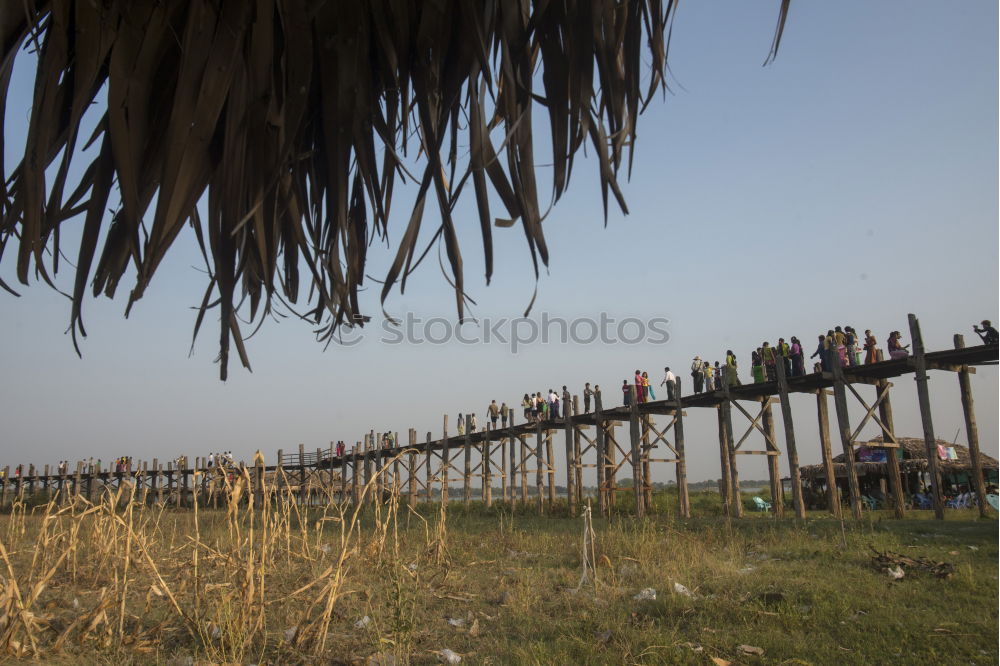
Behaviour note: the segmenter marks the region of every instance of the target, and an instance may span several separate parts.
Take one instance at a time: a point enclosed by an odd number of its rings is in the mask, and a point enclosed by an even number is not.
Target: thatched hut
[[[888,479],[886,456],[892,454],[893,449],[881,448],[884,440],[881,435],[856,448],[856,459],[855,466],[862,494],[886,496]],[[971,485],[972,464],[967,447],[938,439],[936,443],[943,490],[947,493],[967,490]],[[923,438],[898,437],[899,448],[894,450],[899,460],[904,493],[914,495],[928,485],[928,461]],[[823,464],[801,466],[801,476],[811,492],[807,493],[815,499],[816,508],[822,508],[826,479]],[[847,493],[847,470],[843,453],[833,458],[834,472],[837,484],[843,493]],[[998,460],[981,453],[984,476],[987,484],[996,484],[998,475]]]

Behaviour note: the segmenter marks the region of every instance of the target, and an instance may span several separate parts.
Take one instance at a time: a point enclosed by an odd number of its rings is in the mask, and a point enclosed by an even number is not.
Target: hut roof
[[[897,440],[903,452],[903,458],[900,462],[900,471],[925,471],[928,465],[923,438],[898,437]],[[958,460],[938,460],[940,470],[945,473],[971,470],[971,461],[968,448],[945,440],[937,439],[936,444],[943,447],[953,447],[958,455]],[[855,468],[859,474],[880,474],[886,471],[886,463],[876,462],[855,462]],[[821,478],[825,474],[822,463],[800,467],[800,472],[804,478]],[[846,477],[845,455],[841,453],[833,458],[835,476]],[[996,470],[1000,465],[997,460],[985,454],[981,454],[983,468]],[[880,447],[884,440],[880,435],[863,444],[874,447]]]
[[[493,271],[492,228],[522,225],[536,275],[549,258],[541,221],[567,188],[577,150],[591,144],[607,217],[609,192],[624,213],[627,209],[617,179],[623,163],[629,171],[639,114],[665,86],[668,33],[678,3],[649,0],[584,3],[353,0],[348,2],[183,0],[118,2],[13,0],[0,3],[0,114],[24,95],[8,90],[15,61],[34,58],[35,83],[25,143],[9,180],[0,183],[0,258],[16,266],[17,281],[27,285],[32,274],[53,286],[60,266],[60,228],[81,236],[72,265],[71,328],[73,343],[85,334],[81,308],[86,291],[113,297],[122,279],[135,275],[125,312],[142,296],[165,255],[190,222],[207,266],[207,289],[195,323],[195,335],[209,308],[219,307],[221,377],[225,380],[231,342],[248,368],[241,321],[262,322],[277,304],[319,328],[321,342],[334,339],[341,325],[362,325],[368,318],[360,302],[369,248],[385,245],[392,260],[379,281],[381,302],[436,248],[461,320],[466,297],[457,224],[462,221],[480,229],[487,285]],[[395,182],[416,181],[413,206],[389,232],[389,211]],[[459,197],[473,190],[478,212],[469,221],[452,216]],[[768,60],[777,51],[790,0],[782,0]],[[539,188],[534,169],[539,157],[550,163],[551,185]],[[549,130],[534,137],[535,123],[544,123]],[[427,207],[431,221],[420,228]]]

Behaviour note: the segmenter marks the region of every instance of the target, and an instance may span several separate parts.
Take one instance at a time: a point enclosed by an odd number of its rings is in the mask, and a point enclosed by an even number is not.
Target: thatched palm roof
[[[897,440],[903,452],[903,458],[900,462],[901,472],[922,472],[927,470],[928,462],[923,438],[898,437]],[[943,472],[965,472],[972,469],[968,447],[937,439],[936,446],[954,447],[958,460],[938,460],[939,469]],[[855,468],[859,474],[887,474],[886,464],[879,462],[855,462]],[[800,470],[804,478],[823,478],[825,474],[822,464],[802,466]],[[836,477],[846,477],[845,455],[842,453],[833,457],[834,470]],[[983,469],[998,470],[998,460],[981,453]],[[880,435],[866,442],[868,446],[877,447],[882,444],[884,438]]]
[[[11,0],[0,4],[0,102],[5,110],[13,63],[26,51],[37,52],[36,80],[23,156],[2,188],[1,256],[10,241],[18,280],[27,285],[31,274],[51,284],[60,266],[60,231],[70,219],[81,231],[72,292],[71,333],[85,335],[81,306],[87,289],[113,297],[130,266],[137,272],[125,312],[141,298],[163,258],[187,223],[193,226],[210,275],[194,334],[208,309],[219,306],[221,375],[226,378],[230,339],[249,368],[236,311],[246,301],[249,321],[263,320],[277,298],[293,309],[300,298],[300,266],[305,266],[308,301],[301,316],[320,326],[321,339],[366,319],[359,301],[369,245],[378,237],[395,255],[382,284],[382,302],[436,244],[443,244],[461,318],[465,298],[462,255],[452,211],[466,188],[475,192],[487,284],[493,271],[492,227],[521,224],[536,269],[549,258],[541,220],[567,188],[577,150],[589,143],[597,160],[606,216],[609,193],[627,213],[617,179],[624,161],[630,165],[639,113],[663,86],[674,0],[328,0]],[[535,174],[534,109],[543,108],[551,133],[552,190],[540,191]],[[416,180],[417,199],[402,229],[389,229],[391,202],[397,178]],[[426,207],[438,208],[431,241],[423,251],[418,244]],[[81,120],[93,105],[100,119],[92,136],[81,135]],[[790,0],[782,0],[771,53],[777,48]],[[69,166],[75,159],[87,165],[74,182]],[[207,192],[207,220],[195,208]],[[496,220],[491,198],[502,208]]]

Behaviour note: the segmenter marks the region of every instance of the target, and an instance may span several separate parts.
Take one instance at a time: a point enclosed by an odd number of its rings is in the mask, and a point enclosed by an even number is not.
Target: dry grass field
[[[422,505],[413,510],[392,500],[360,512],[336,507],[303,509],[278,488],[261,505],[248,507],[243,482],[237,482],[229,509],[177,511],[133,502],[124,492],[95,504],[20,506],[0,517],[0,646],[4,659],[60,664],[149,664],[441,663],[542,664],[634,663],[743,664],[997,664],[998,580],[997,521],[978,520],[972,512],[953,512],[941,523],[915,513],[904,522],[874,514],[861,523],[844,523],[819,515],[800,522],[756,515],[736,522],[714,514],[716,499],[708,492],[692,496],[697,518],[683,522],[672,515],[670,494],[657,495],[654,515],[640,523],[623,511],[609,520],[569,517],[563,506],[543,518],[526,508]],[[907,557],[900,566],[875,563],[873,549]]]

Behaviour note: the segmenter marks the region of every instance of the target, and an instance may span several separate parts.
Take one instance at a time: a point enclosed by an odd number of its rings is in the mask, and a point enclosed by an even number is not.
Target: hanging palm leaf
[[[414,270],[422,255],[417,244],[428,203],[440,213],[434,238],[443,245],[461,318],[465,299],[462,254],[453,209],[470,181],[477,205],[488,283],[494,269],[492,227],[521,223],[535,268],[548,262],[542,198],[556,202],[567,189],[576,152],[587,143],[594,146],[606,215],[608,194],[627,212],[617,179],[624,158],[630,160],[639,112],[664,85],[666,35],[676,0],[26,0],[0,3],[0,95],[5,110],[14,61],[27,50],[37,54],[35,84],[24,154],[2,186],[1,260],[9,242],[18,280],[27,285],[31,273],[51,284],[59,265],[59,233],[64,222],[83,217],[72,295],[71,332],[85,335],[81,306],[87,289],[113,297],[128,268],[136,271],[126,311],[141,298],[169,248],[188,223],[193,227],[209,268],[209,284],[196,321],[196,333],[208,308],[220,308],[220,374],[225,380],[231,341],[249,368],[236,312],[248,299],[250,321],[266,317],[275,298],[294,304],[300,297],[300,268],[305,267],[309,302],[305,314],[329,338],[341,327],[366,321],[357,295],[364,282],[368,246],[376,236],[390,241],[389,212],[396,181],[416,162],[416,199],[380,291],[382,302]],[[553,161],[551,195],[541,195],[535,173],[532,113],[547,111]],[[71,182],[70,165],[84,144],[100,146],[76,182]],[[83,115],[97,101],[104,112],[92,137],[79,137]],[[772,51],[777,48],[789,1],[782,0]],[[410,140],[418,144],[418,159],[407,158]],[[504,208],[494,221],[491,198]]]

